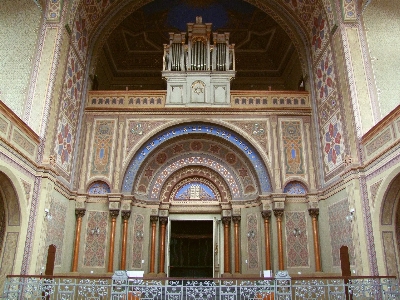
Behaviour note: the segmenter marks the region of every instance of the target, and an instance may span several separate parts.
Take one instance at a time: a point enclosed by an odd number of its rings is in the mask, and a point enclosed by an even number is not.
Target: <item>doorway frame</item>
[[[166,265],[167,277],[171,276],[170,275],[170,252],[171,230],[171,225],[172,221],[213,221],[213,278],[217,278],[221,276],[222,272],[223,262],[223,248],[224,244],[222,239],[223,235],[221,223],[221,214],[170,214],[168,218],[166,248],[167,246],[166,257]]]

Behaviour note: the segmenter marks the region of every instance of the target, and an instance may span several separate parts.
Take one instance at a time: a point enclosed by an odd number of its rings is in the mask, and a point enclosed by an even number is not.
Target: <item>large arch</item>
[[[2,290],[6,274],[7,275],[20,272],[22,264],[22,259],[27,227],[27,212],[22,208],[27,206],[23,190],[14,174],[7,168],[0,166],[0,250],[0,287]]]
[[[396,168],[381,182],[376,195],[375,208],[372,215],[372,221],[376,248],[376,254],[379,273],[381,275],[391,275],[398,276],[400,272],[400,204],[400,168]]]
[[[149,140],[139,149],[131,160],[127,167],[122,183],[121,191],[124,193],[132,193],[133,189],[133,185],[136,179],[138,172],[145,160],[165,143],[176,137],[183,136],[203,134],[215,137],[229,143],[240,152],[242,156],[247,158],[258,179],[260,188],[260,193],[267,193],[272,192],[272,186],[268,170],[261,157],[254,147],[246,140],[233,131],[219,125],[207,123],[197,122],[177,125],[166,129],[154,136]]]

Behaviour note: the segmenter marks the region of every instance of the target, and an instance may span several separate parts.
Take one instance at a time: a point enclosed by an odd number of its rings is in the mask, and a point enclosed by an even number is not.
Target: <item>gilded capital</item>
[[[166,225],[168,222],[168,217],[159,217],[159,221],[162,225]]]
[[[309,215],[313,218],[318,218],[319,213],[319,209],[317,208],[311,208],[307,211],[309,211]]]
[[[261,212],[263,219],[270,219],[272,214],[272,211],[270,210],[265,210]]]
[[[232,219],[234,224],[238,224],[240,222],[241,218],[240,216],[233,216]]]
[[[75,212],[76,217],[79,218],[83,218],[83,217],[85,214],[86,210],[82,209],[76,209]]]
[[[277,219],[282,219],[282,218],[284,214],[284,210],[282,209],[274,209],[273,212],[274,210],[274,214]]]
[[[122,211],[121,214],[122,219],[124,220],[128,220],[130,218],[131,212],[129,211]]]
[[[224,225],[229,225],[231,221],[231,217],[224,217],[223,216],[222,221]]]

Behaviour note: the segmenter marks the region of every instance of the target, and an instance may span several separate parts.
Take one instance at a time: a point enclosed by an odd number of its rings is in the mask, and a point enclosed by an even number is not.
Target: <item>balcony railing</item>
[[[63,299],[73,300],[116,299],[133,300],[164,299],[173,300],[200,299],[243,300],[264,299],[376,299],[400,299],[400,292],[398,282],[395,277],[300,277],[290,278],[286,271],[278,272],[275,278],[215,278],[203,279],[165,278],[161,279],[129,278],[125,271],[116,271],[112,277],[92,277],[88,278],[59,276],[20,276],[10,275],[6,278],[4,291],[2,295],[2,299]]]

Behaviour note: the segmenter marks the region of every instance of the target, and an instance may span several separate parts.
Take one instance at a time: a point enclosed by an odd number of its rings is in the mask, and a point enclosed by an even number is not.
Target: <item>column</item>
[[[282,209],[275,209],[274,212],[274,214],[276,218],[277,227],[278,245],[278,256],[279,266],[279,270],[284,270],[284,263],[283,246],[282,227],[282,220],[284,212],[284,210]]]
[[[264,220],[264,224],[265,242],[265,266],[266,270],[272,270],[271,263],[271,250],[270,231],[270,226],[271,212],[270,210],[266,210],[262,212],[262,216]]]
[[[319,241],[318,222],[319,209],[317,208],[311,208],[310,210],[309,208],[309,213],[312,219],[313,238],[314,244],[315,265],[315,271],[317,272],[321,272],[320,248]]]
[[[114,250],[115,244],[114,246],[115,237],[116,223],[116,219],[119,214],[119,210],[112,210],[110,211],[111,221],[111,226],[110,243],[109,258],[108,263],[108,267],[107,272],[113,272],[113,264],[114,254]]]
[[[160,248],[159,267],[159,274],[162,275],[166,275],[164,267],[165,267],[165,249],[166,229],[166,225],[168,221],[168,218],[166,217],[159,217],[160,227]]]
[[[240,242],[239,235],[239,225],[241,217],[239,216],[235,216],[232,218],[234,225],[234,235],[235,253],[235,273],[240,273],[240,247],[239,240]]]
[[[230,251],[229,253],[230,247],[229,228],[230,227],[231,217],[224,217],[223,216],[222,221],[224,225],[224,273],[229,273],[231,272],[230,265]]]
[[[80,210],[75,210],[76,220],[76,226],[75,239],[74,252],[73,259],[72,272],[77,272],[78,266],[79,255],[79,251],[80,237],[81,233],[82,219],[85,214],[85,210],[79,209]]]
[[[131,212],[129,211],[124,211],[123,213],[122,211],[123,228],[121,253],[120,270],[125,270],[126,268],[126,253],[127,243],[128,225],[128,221],[130,217]]]
[[[151,227],[151,241],[150,268],[149,273],[155,273],[155,256],[156,230],[156,224],[158,220],[158,216],[152,216],[150,217]]]

